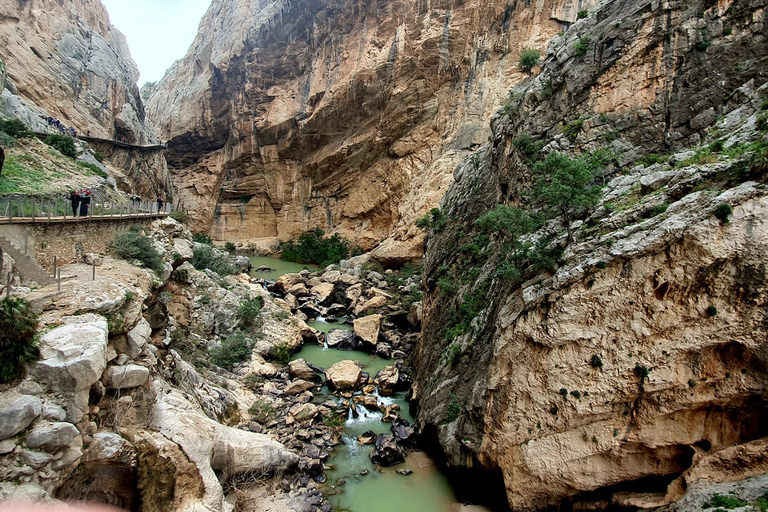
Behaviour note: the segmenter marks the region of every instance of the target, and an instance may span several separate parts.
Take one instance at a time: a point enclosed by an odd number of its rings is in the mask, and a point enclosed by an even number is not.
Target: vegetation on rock
[[[55,134],[54,135],[50,135],[43,141],[48,145],[59,151],[63,155],[73,158],[77,158],[77,151],[75,147],[74,141],[71,137]]]
[[[163,262],[161,254],[157,251],[151,238],[136,232],[128,231],[117,235],[110,244],[110,249],[119,257],[126,260],[138,260],[145,267],[158,272],[163,269]]]
[[[538,65],[540,58],[540,51],[536,49],[526,49],[521,52],[519,56],[518,67],[526,73],[531,74],[534,67]]]
[[[190,263],[198,270],[208,269],[222,276],[237,274],[240,270],[234,263],[230,255],[219,251],[208,245],[198,245],[193,248],[193,258]]]
[[[40,356],[34,338],[38,325],[38,318],[27,301],[23,299],[7,299],[0,300],[0,383],[6,383],[16,379],[21,375],[24,364],[35,360]]]
[[[341,260],[361,253],[360,249],[338,234],[325,238],[325,232],[318,227],[314,230],[303,234],[297,239],[285,242],[280,246],[281,254],[281,259],[294,262],[308,264],[315,264],[322,266],[337,263]]]

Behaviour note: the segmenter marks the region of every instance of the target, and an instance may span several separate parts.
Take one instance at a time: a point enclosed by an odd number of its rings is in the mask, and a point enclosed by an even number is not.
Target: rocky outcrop
[[[340,232],[369,249],[391,234],[375,257],[397,263],[421,257],[421,233],[412,222],[437,203],[451,181],[451,172],[463,154],[485,142],[490,133],[485,119],[506,99],[510,86],[525,76],[516,67],[521,48],[543,48],[548,40],[577,19],[578,10],[593,7],[594,1],[547,0],[533,5],[503,1],[425,4],[395,3],[382,6],[374,2],[333,4],[323,1],[300,3],[281,0],[214,2],[201,23],[200,31],[187,56],[173,66],[152,93],[147,109],[163,140],[169,141],[167,157],[180,201],[193,213],[196,229],[208,231],[217,239],[291,238],[314,226]]]
[[[765,2],[652,2],[646,5],[620,1],[606,2],[552,42],[539,75],[520,85],[506,108],[493,118],[493,139],[456,169],[456,180],[440,205],[444,221],[431,229],[425,264],[424,338],[415,358],[421,430],[437,437],[451,466],[486,470],[503,482],[507,501],[514,510],[662,507],[680,498],[689,484],[744,479],[764,472],[764,461],[757,453],[768,432],[763,428],[768,410],[761,384],[765,379],[765,307],[763,277],[768,236],[764,133],[755,128],[765,97],[765,65],[745,66],[743,62],[764,60],[754,43],[765,38]],[[570,220],[554,214],[531,234],[509,235],[520,227],[509,217],[497,229],[485,230],[474,221],[499,203],[544,214],[547,204],[532,198],[530,184],[540,179],[530,167],[554,149],[575,158],[588,151],[609,150],[609,158],[598,159],[596,184],[604,185],[597,205]],[[716,71],[722,79],[713,82],[707,77]]]
[[[118,136],[128,138],[132,143],[143,144],[155,139],[147,123],[137,84],[138,70],[132,59],[124,36],[110,24],[106,10],[98,0],[77,0],[65,3],[51,3],[38,0],[23,1],[3,0],[0,5],[0,45],[4,48],[3,57],[7,73],[6,89],[3,93],[6,114],[18,112],[30,127],[44,132],[48,125],[36,116],[42,114],[57,117],[67,126],[74,126],[83,136],[89,131],[92,136],[111,140]]]

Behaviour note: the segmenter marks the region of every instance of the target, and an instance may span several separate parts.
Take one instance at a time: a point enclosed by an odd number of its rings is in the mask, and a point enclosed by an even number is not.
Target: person
[[[91,201],[91,192],[88,190],[84,190],[81,195],[80,200],[80,217],[84,217],[88,216],[88,207]]]
[[[157,212],[159,213],[162,211],[163,203],[162,197],[159,195],[158,194],[157,201]]]
[[[80,201],[80,197],[77,191],[73,190],[72,190],[69,197],[70,198],[73,215],[73,216],[77,217],[78,211]]]

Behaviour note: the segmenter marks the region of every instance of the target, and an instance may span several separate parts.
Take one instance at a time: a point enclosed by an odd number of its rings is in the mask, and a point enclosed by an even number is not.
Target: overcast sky
[[[153,82],[161,79],[167,69],[177,60],[184,56],[195,38],[200,21],[210,5],[212,0],[101,0],[109,12],[110,22],[126,36],[132,56],[139,68],[141,75],[138,83],[140,87],[146,82]]]

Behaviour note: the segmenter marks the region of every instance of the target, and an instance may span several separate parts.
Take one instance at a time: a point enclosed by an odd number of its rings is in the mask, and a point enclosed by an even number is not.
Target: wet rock
[[[369,474],[369,470],[367,469],[365,469],[360,472],[361,477],[362,476],[365,476]]]
[[[299,307],[299,311],[305,314],[309,318],[316,318],[321,316],[321,312],[318,307],[311,303],[306,302]]]
[[[415,441],[416,435],[415,429],[411,426],[408,421],[401,418],[396,418],[392,423],[390,430],[398,443],[406,445]]]
[[[343,360],[331,366],[326,372],[326,377],[328,385],[333,389],[339,391],[349,391],[353,390],[360,384],[362,376],[362,372],[359,366],[354,362],[350,360]]]
[[[326,318],[330,316],[340,317],[345,315],[347,307],[341,304],[335,303],[326,309],[325,314]]]
[[[367,351],[372,353],[375,352],[381,326],[382,315],[376,314],[356,319],[353,322],[355,335],[361,340],[363,348]]]
[[[48,425],[39,426],[32,430],[27,436],[25,440],[28,447],[34,449],[42,449],[51,452],[70,446],[74,440],[80,436],[80,434],[76,427],[70,423],[63,422],[59,422]]]
[[[401,475],[405,475],[405,476],[413,474],[413,471],[409,469],[401,468],[402,469],[397,469],[396,472],[397,473]]]
[[[341,329],[331,329],[326,335],[326,344],[331,348],[335,348],[339,350],[353,350],[357,348],[358,343],[356,338],[354,332]]]
[[[0,441],[14,436],[28,427],[41,413],[41,400],[33,396],[24,395],[14,400],[4,399],[0,399]]]
[[[365,432],[356,438],[358,442],[363,445],[373,444],[376,440],[377,434],[370,430]]]
[[[315,476],[319,475],[323,472],[324,468],[323,462],[318,459],[309,458],[307,459],[303,459],[299,461],[298,469],[303,472],[307,473],[311,476]]]
[[[316,373],[316,372],[308,363],[304,358],[295,360],[289,362],[289,371],[291,376],[306,381],[318,383],[322,383],[322,377]]]
[[[379,434],[376,439],[375,448],[370,457],[372,462],[385,467],[390,466],[404,462],[406,453],[403,448],[398,445],[394,436],[390,434]]]
[[[392,348],[389,344],[380,342],[376,346],[375,355],[384,359],[390,359],[392,354]]]

